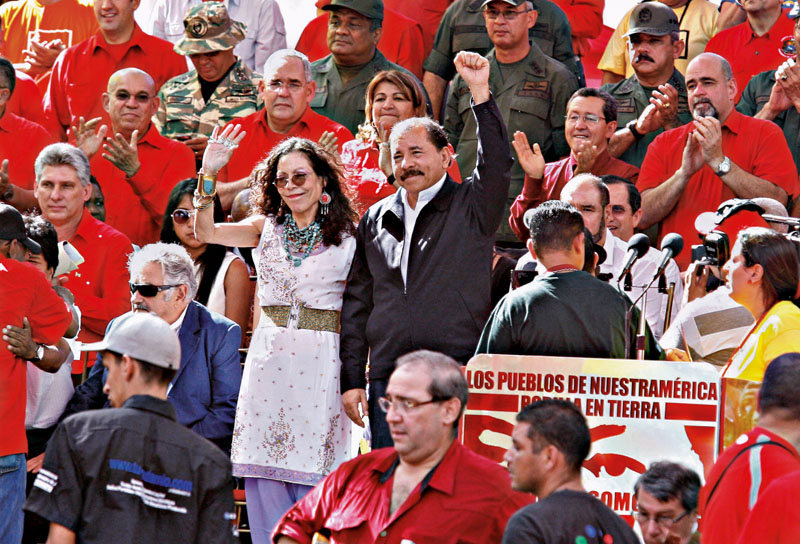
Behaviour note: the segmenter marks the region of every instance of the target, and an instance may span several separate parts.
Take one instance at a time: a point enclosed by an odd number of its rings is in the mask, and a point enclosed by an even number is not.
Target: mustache
[[[133,311],[143,311],[150,312],[150,310],[147,306],[147,305],[141,302],[135,302],[137,303],[133,303],[132,308]]]
[[[413,170],[408,170],[403,172],[400,176],[400,181],[405,181],[407,178],[415,175],[422,176],[424,175],[421,171],[412,169]]]
[[[655,60],[647,54],[645,53],[641,53],[635,57],[634,62],[636,63],[644,61],[647,61],[655,63]]]

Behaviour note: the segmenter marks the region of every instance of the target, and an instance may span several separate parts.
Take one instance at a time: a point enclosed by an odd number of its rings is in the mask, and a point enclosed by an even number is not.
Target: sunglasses
[[[196,211],[194,210],[180,209],[176,209],[172,214],[172,219],[174,223],[179,224],[185,224],[195,215]]]
[[[167,290],[173,288],[178,287],[178,285],[162,285],[160,286],[148,284],[139,284],[129,283],[130,290],[132,295],[138,291],[142,297],[149,298],[156,296],[159,292]]]
[[[298,187],[304,185],[309,175],[309,173],[303,171],[299,171],[290,176],[280,176],[276,177],[274,182],[277,187],[281,188],[285,188],[290,178],[293,184]]]

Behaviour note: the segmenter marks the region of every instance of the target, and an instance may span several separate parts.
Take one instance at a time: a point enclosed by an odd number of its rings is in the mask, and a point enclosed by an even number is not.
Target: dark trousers
[[[386,419],[386,415],[380,408],[378,404],[378,399],[385,396],[388,383],[388,379],[380,380],[376,380],[370,379],[368,389],[368,401],[369,419],[371,435],[371,448],[375,449],[394,446]]]

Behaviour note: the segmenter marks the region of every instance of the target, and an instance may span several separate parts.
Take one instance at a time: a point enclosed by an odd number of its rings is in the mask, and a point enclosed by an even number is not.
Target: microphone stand
[[[646,319],[645,315],[646,307],[646,298],[644,298],[639,321],[637,324],[637,334],[635,339],[635,343],[631,346],[630,337],[630,333],[633,317],[632,315],[637,303],[642,300],[657,278],[655,276],[643,289],[642,293],[633,301],[633,303],[626,313],[625,326],[625,348],[627,357],[631,357],[631,347],[635,348],[636,354],[636,359],[643,360],[644,358],[646,342]],[[631,287],[627,285],[630,274],[626,275],[626,291],[630,291]],[[618,291],[619,289],[619,279],[618,281]]]
[[[669,326],[671,322],[671,314],[673,303],[674,294],[675,286],[675,282],[670,282],[669,288],[666,290],[667,296],[666,312],[664,322],[664,331],[666,331]],[[661,277],[663,278],[663,274]]]

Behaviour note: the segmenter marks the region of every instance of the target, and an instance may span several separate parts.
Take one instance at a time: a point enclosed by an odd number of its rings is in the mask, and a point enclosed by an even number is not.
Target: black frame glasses
[[[149,298],[156,296],[159,292],[180,286],[178,285],[160,285],[160,286],[149,284],[139,284],[129,283],[129,287],[132,295],[138,291],[142,297]]]
[[[651,516],[651,515],[637,510],[631,512],[632,515],[637,521],[642,526],[648,523],[651,519],[659,526],[665,529],[669,529],[691,512],[687,511],[675,518],[671,518],[667,516]]]

